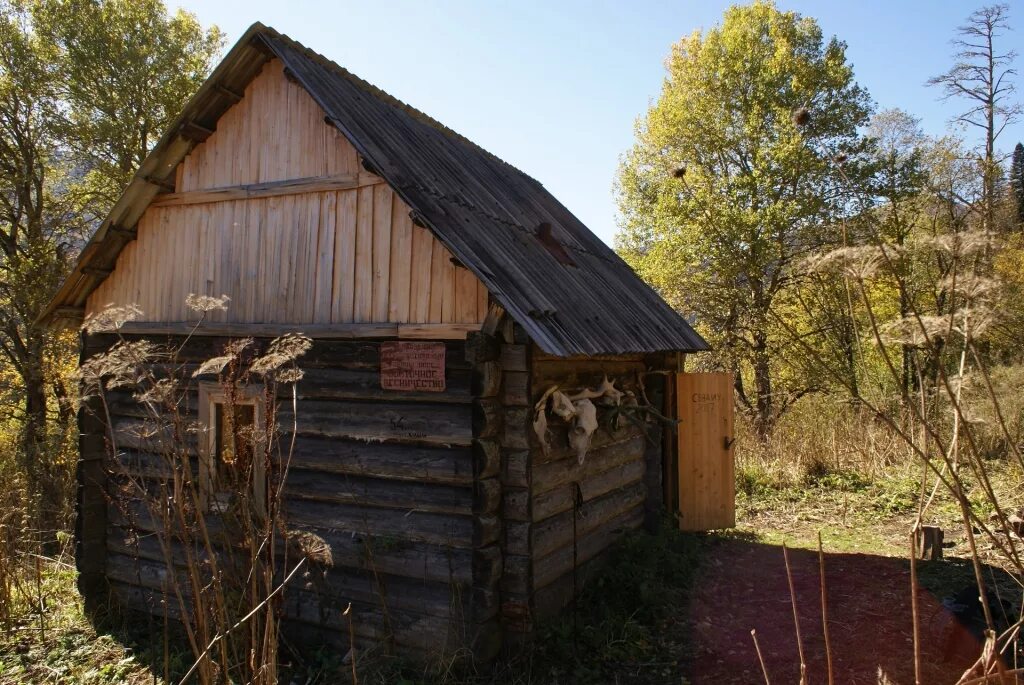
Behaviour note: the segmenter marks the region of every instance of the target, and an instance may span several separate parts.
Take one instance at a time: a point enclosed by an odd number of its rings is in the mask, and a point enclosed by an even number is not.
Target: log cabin
[[[90,241],[44,315],[47,322],[76,323],[110,306],[134,305],[143,314],[120,328],[119,337],[182,342],[182,363],[217,356],[227,340],[243,337],[264,341],[288,331],[302,332],[313,340],[297,390],[295,445],[284,496],[289,527],[315,533],[331,547],[333,563],[317,592],[299,582],[285,591],[285,628],[347,644],[346,626],[325,618],[320,603],[352,602],[359,640],[388,642],[404,653],[435,660],[441,651],[468,648],[484,659],[529,637],[538,622],[559,613],[583,586],[615,539],[660,516],[672,442],[663,423],[640,411],[629,421],[609,416],[640,404],[671,413],[669,374],[681,370],[684,354],[708,349],[698,333],[538,182],[446,127],[271,28],[256,23],[234,46],[163,136]],[[112,402],[108,421],[81,411],[77,544],[78,583],[87,597],[159,614],[161,552],[148,547],[114,506],[108,435],[144,456],[146,447],[127,438],[132,411]],[[228,309],[208,312],[199,324],[184,304],[190,294],[231,297]],[[189,389],[191,410],[208,423],[217,394],[199,382]],[[81,333],[81,361],[107,349],[116,338],[106,332]],[[372,568],[364,550],[373,543]]]

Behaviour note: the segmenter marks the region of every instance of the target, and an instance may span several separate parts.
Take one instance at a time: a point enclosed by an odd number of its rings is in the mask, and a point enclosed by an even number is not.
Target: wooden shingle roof
[[[413,220],[431,230],[456,258],[480,279],[495,298],[545,352],[560,356],[706,350],[707,343],[612,251],[535,180],[452,131],[273,29],[257,24],[250,28],[187,106],[173,128],[154,149],[123,198],[83,252],[82,259],[46,312],[49,317],[65,306],[80,306],[94,287],[92,261],[106,267],[124,239],[126,220],[137,219],[159,189],[159,173],[170,174],[186,152],[189,126],[214,129],[216,120],[268,59],[280,58],[289,77],[295,79],[325,111],[326,119],[347,137],[371,171],[383,177],[413,212]]]

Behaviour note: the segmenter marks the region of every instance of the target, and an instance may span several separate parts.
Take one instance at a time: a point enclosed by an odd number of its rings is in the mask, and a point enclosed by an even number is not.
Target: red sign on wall
[[[440,392],[445,391],[445,344],[440,342],[382,342],[380,348],[381,376],[381,389],[392,390]]]

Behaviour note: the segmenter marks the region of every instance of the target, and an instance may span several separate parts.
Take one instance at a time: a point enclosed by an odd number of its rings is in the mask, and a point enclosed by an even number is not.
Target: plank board
[[[487,289],[469,270],[452,264],[452,254],[426,229],[412,224],[409,207],[379,177],[360,169],[357,153],[343,135],[323,120],[323,111],[301,88],[285,79],[280,63],[272,61],[250,85],[241,101],[224,113],[213,134],[193,150],[178,168],[176,193],[160,195],[139,219],[137,237],[120,253],[112,274],[89,296],[85,314],[93,314],[109,305],[139,305],[145,322],[190,322],[200,317],[184,305],[188,294],[229,295],[228,310],[207,312],[205,321],[219,323],[322,325],[361,323],[430,324],[479,324],[486,315]]]
[[[680,421],[678,436],[680,529],[690,531],[700,531],[734,527],[735,523],[735,509],[733,377],[731,373],[683,373],[676,376],[677,417]]]

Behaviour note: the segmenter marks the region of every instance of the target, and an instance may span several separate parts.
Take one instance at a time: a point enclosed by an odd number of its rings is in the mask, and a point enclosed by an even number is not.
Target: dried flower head
[[[300,369],[295,367],[289,368],[279,369],[274,376],[277,382],[285,384],[298,383],[304,376],[304,372]]]
[[[212,311],[224,311],[228,310],[227,303],[231,298],[227,295],[222,295],[218,297],[204,295],[190,294],[186,298],[186,306],[191,310],[204,313]]]
[[[835,273],[857,279],[865,279],[873,277],[892,260],[898,259],[900,252],[892,246],[878,245],[865,245],[839,248],[823,254],[813,255],[807,259],[805,266],[810,273]]]
[[[997,280],[973,274],[961,274],[957,277],[949,276],[940,282],[940,287],[950,291],[955,291],[972,303],[997,293],[1000,285]]]
[[[949,329],[949,321],[947,317],[931,316],[922,316],[918,317],[908,316],[891,321],[881,326],[881,335],[884,342],[922,348],[928,347],[937,338],[945,336]]]
[[[792,122],[798,127],[804,127],[809,123],[811,116],[809,110],[805,107],[800,107],[792,112]]]
[[[141,308],[134,304],[119,306],[108,304],[103,310],[89,315],[85,320],[81,328],[87,333],[93,334],[105,332],[112,332],[121,329],[125,323],[141,318],[143,314]]]
[[[254,341],[252,338],[245,338],[229,342],[225,347],[223,355],[211,358],[203,362],[197,370],[193,373],[193,377],[209,374],[220,374],[227,365],[238,358],[247,349],[253,345]]]
[[[133,395],[138,402],[146,404],[159,405],[171,405],[175,404],[178,394],[178,385],[174,378],[161,378],[146,388],[138,390]]]
[[[287,538],[292,547],[303,557],[315,564],[328,567],[333,566],[333,556],[331,547],[322,537],[307,531],[293,530],[287,532]]]
[[[981,254],[995,247],[996,243],[994,237],[980,230],[972,230],[955,233],[950,233],[923,239],[919,243],[922,247],[964,258]]]
[[[210,374],[220,374],[226,366],[235,358],[229,355],[224,355],[211,358],[204,361],[192,375],[194,377]]]
[[[679,179],[684,178],[687,172],[687,168],[684,164],[674,170],[672,174],[674,178]]]
[[[87,392],[137,386],[143,382],[145,377],[142,365],[156,357],[159,347],[148,341],[120,341],[104,353],[93,356],[84,362],[75,373],[75,378],[83,384]]]
[[[250,368],[253,373],[264,375],[268,375],[286,365],[292,363],[299,357],[305,354],[312,346],[312,340],[307,336],[295,333],[290,333],[279,337],[272,341],[266,354],[256,359]]]

